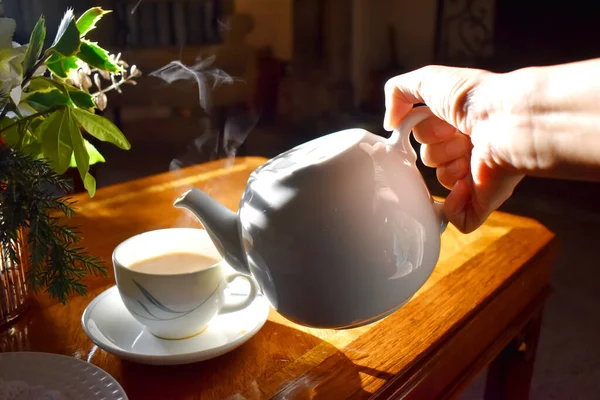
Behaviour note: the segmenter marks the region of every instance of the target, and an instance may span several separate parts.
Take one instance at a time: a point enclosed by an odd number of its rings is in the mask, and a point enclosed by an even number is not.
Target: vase
[[[21,229],[17,236],[17,242],[15,247],[17,252],[18,263],[14,263],[5,251],[5,246],[0,246],[0,326],[12,321],[21,315],[26,309],[28,305],[28,293],[26,281],[26,275],[29,259],[27,249],[25,233]]]

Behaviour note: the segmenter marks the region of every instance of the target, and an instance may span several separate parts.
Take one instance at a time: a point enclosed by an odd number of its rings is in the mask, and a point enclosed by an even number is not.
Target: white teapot
[[[274,308],[287,319],[302,325],[319,328],[345,329],[370,323],[392,313],[408,301],[430,276],[438,260],[440,248],[440,236],[446,225],[441,212],[441,203],[433,201],[422,177],[415,164],[417,158],[409,139],[412,127],[432,115],[428,107],[419,107],[412,110],[395,132],[387,139],[361,129],[349,129],[333,133],[302,144],[268,161],[253,172],[250,176],[236,214],[195,187],[175,200],[175,206],[189,209],[198,217],[228,264],[238,271],[253,276]]]

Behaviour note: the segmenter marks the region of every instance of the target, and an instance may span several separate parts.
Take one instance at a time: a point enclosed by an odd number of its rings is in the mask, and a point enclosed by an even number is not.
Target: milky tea
[[[151,258],[140,260],[128,266],[128,269],[145,273],[161,275],[183,274],[197,271],[214,266],[219,260],[203,254],[190,252],[173,252],[159,255]]]

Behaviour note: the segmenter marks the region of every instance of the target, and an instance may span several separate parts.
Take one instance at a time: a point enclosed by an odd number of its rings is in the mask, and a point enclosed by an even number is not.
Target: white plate
[[[90,339],[99,347],[121,358],[140,363],[162,365],[186,364],[205,360],[219,356],[239,347],[259,331],[267,319],[269,311],[269,302],[259,294],[252,304],[243,310],[223,315],[216,315],[204,332],[194,337],[178,340],[167,340],[158,338],[151,334],[136,320],[131,315],[122,302],[117,287],[113,286],[96,297],[88,306],[82,316],[83,329]],[[225,296],[234,296],[229,289]],[[243,291],[234,289],[237,293]]]
[[[38,386],[42,386],[44,390],[57,390],[62,398],[71,400],[82,399],[92,400],[96,399],[115,400],[126,400],[127,397],[123,389],[116,380],[105,371],[90,363],[68,356],[50,353],[28,352],[11,352],[0,354],[0,387],[0,397],[7,396],[6,389],[16,388],[16,381],[21,381],[20,387],[31,390]]]

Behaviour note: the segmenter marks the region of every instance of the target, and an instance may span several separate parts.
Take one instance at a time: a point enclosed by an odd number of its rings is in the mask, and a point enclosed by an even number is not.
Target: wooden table
[[[450,226],[443,235],[440,260],[430,279],[407,305],[383,320],[361,328],[339,331],[308,329],[289,322],[272,310],[264,327],[248,342],[232,352],[205,362],[179,366],[148,366],[122,360],[95,347],[82,330],[80,319],[84,309],[94,296],[114,284],[110,260],[113,247],[129,236],[151,229],[175,226],[200,226],[188,212],[170,206],[177,196],[192,186],[198,186],[232,209],[236,209],[249,173],[266,160],[259,158],[239,158],[232,162],[218,161],[101,189],[93,200],[78,196],[78,215],[73,222],[81,225],[89,251],[106,259],[110,277],[88,279],[89,297],[73,297],[65,307],[43,296],[36,297],[29,311],[12,325],[0,331],[1,351],[40,351],[66,354],[96,364],[114,376],[122,384],[130,399],[250,399],[258,398],[298,399],[381,398],[446,398],[456,396],[484,369],[489,366],[486,398],[527,398],[544,302],[549,294],[550,265],[555,255],[555,236],[536,221],[497,212],[476,232],[465,236]]]

